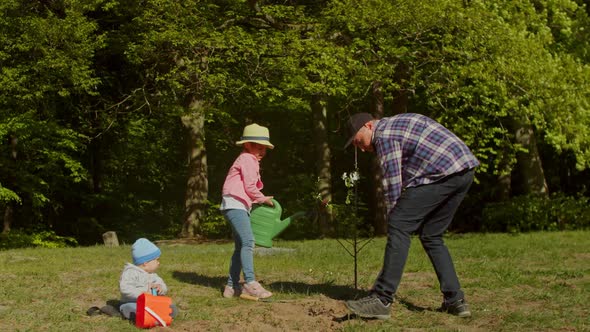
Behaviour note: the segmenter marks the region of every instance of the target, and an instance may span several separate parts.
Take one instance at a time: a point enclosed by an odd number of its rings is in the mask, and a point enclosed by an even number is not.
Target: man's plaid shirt
[[[384,191],[389,213],[394,207],[404,188],[433,183],[458,172],[478,166],[478,161],[463,141],[443,126],[430,118],[419,114],[406,113],[376,121],[372,140],[377,154],[380,159],[383,175]]]

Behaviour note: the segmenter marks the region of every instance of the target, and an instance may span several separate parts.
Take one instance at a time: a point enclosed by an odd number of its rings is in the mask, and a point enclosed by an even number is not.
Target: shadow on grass
[[[330,298],[337,300],[343,300],[361,297],[365,295],[367,291],[357,290],[350,286],[336,285],[330,283],[316,284],[312,284],[297,282],[280,282],[274,282],[268,285],[268,288],[274,291],[284,293],[293,293],[311,295],[322,294]]]
[[[172,277],[182,282],[191,284],[204,286],[216,289],[220,289],[224,286],[227,281],[227,277],[223,277],[219,276],[214,277],[198,274],[199,273],[189,272],[175,271],[172,273]]]
[[[436,310],[429,307],[421,307],[414,304],[404,299],[396,299],[396,303],[397,302],[405,307],[410,311],[416,312],[429,311],[436,311]]]
[[[118,299],[110,299],[106,301],[106,305],[112,306],[118,309],[120,305],[120,300]]]
[[[281,282],[281,281],[265,284],[263,280],[259,280],[265,287],[274,292],[287,293],[294,293],[308,295],[313,295],[322,294],[332,299],[341,300],[356,298],[364,296],[366,291],[357,290],[350,286],[335,285],[330,283],[318,284],[310,284],[298,282]],[[223,276],[209,276],[191,272],[174,271],[172,274],[173,278],[185,283],[203,286],[213,288],[217,290],[223,288],[227,281],[227,277]]]

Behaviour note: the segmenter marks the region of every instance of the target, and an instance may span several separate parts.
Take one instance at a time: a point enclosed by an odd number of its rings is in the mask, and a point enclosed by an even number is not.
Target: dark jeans
[[[475,170],[471,169],[457,173],[435,183],[416,187],[406,188],[388,217],[388,237],[385,251],[383,267],[372,289],[372,293],[378,295],[383,301],[392,302],[400,282],[408,255],[412,233],[417,232],[423,247],[427,254],[436,272],[444,298],[445,302],[451,303],[464,297],[450,254],[443,240],[443,235],[449,226],[458,207],[464,198],[473,180]]]

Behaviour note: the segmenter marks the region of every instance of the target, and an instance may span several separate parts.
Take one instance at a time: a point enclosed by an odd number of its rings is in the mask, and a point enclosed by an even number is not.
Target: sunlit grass
[[[383,322],[356,320],[337,325],[336,329],[347,331],[368,331],[414,329],[441,330],[487,330],[502,331],[525,330],[589,330],[590,276],[590,232],[561,232],[511,235],[505,234],[476,234],[449,236],[446,241],[454,258],[457,271],[474,315],[472,319],[458,320],[453,317],[432,313],[442,300],[434,272],[418,241],[414,239],[398,295],[398,302],[393,305],[392,320]],[[58,249],[24,249],[0,251],[0,331],[136,331],[135,327],[123,321],[106,317],[88,317],[85,313],[90,306],[103,306],[107,300],[119,298],[118,279],[124,263],[130,260],[130,246],[111,248],[93,247]],[[359,255],[359,290],[354,289],[353,260],[336,240],[292,241],[276,241],[274,245],[281,250],[258,250],[255,259],[257,278],[275,293],[276,299],[301,300],[322,295],[330,299],[342,300],[361,295],[371,286],[381,266],[385,238],[374,239]],[[208,322],[212,327],[225,318],[220,313],[232,314],[232,310],[254,305],[240,301],[227,301],[219,295],[225,282],[233,243],[183,245],[161,244],[162,254],[159,273],[171,289],[171,295],[182,311],[177,323]],[[251,307],[265,315],[268,325],[279,324],[272,319],[273,312],[265,307]],[[299,322],[294,322],[290,329],[307,329]],[[412,307],[425,308],[416,312]]]

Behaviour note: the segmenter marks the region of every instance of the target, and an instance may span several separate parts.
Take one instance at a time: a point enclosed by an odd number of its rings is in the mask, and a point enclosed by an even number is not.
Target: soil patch
[[[172,330],[177,331],[328,331],[341,330],[347,322],[341,323],[336,320],[348,314],[343,302],[320,295],[316,297],[297,300],[279,300],[272,302],[256,302],[244,300],[236,300],[244,302],[236,306],[229,307],[225,310],[221,309],[215,311],[212,320],[187,322],[177,321],[172,324]]]

